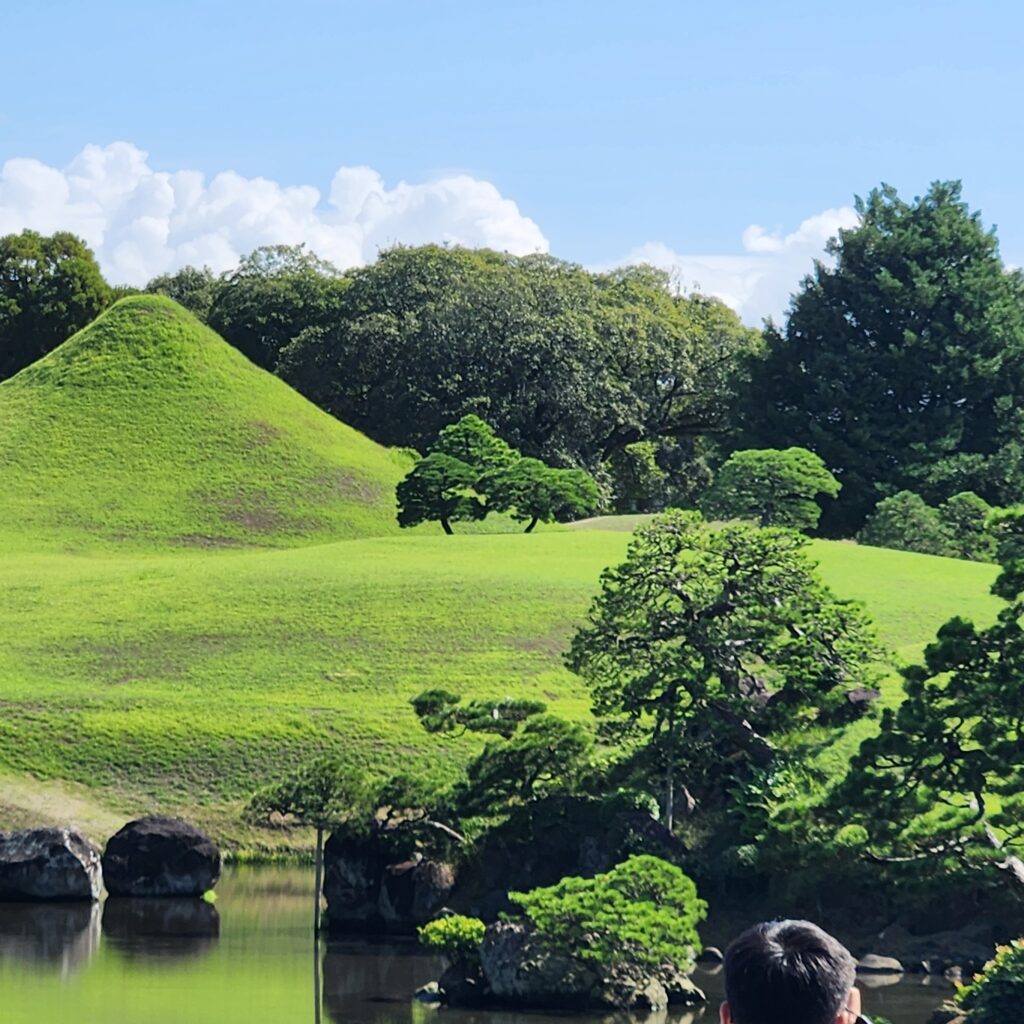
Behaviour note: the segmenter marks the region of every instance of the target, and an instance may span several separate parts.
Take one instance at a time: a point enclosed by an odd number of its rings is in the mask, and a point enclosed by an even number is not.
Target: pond
[[[501,1012],[432,1010],[411,1000],[415,988],[439,976],[439,961],[418,951],[412,942],[322,941],[318,990],[310,923],[311,869],[292,867],[237,867],[225,871],[214,906],[200,902],[112,900],[100,905],[0,904],[0,1020],[5,1024],[29,1024],[65,1020],[81,1024],[279,1024],[463,1024],[592,1024],[601,1018]],[[923,1024],[949,990],[912,979],[865,991],[865,1012],[885,1015],[896,1024]],[[674,1024],[711,1024],[716,1021],[721,977],[701,971],[696,979],[713,1000],[702,1015],[675,1014],[666,1019]],[[723,941],[712,933],[705,940]]]

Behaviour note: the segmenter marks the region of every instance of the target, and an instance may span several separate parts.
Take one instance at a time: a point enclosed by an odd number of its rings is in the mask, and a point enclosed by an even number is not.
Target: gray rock
[[[723,964],[724,960],[724,954],[718,947],[708,946],[703,949],[697,958],[697,962],[703,965]]]
[[[94,900],[99,898],[102,882],[100,853],[96,847],[77,831],[69,828],[41,828],[0,834],[0,900],[13,901],[59,900],[63,901]]]
[[[857,968],[858,973],[869,974],[904,974],[904,969],[900,961],[892,957],[883,956],[876,954],[867,954],[858,961]]]
[[[220,875],[221,863],[220,851],[210,838],[193,825],[178,818],[146,817],[129,823],[108,840],[103,856],[103,876],[108,892],[114,896],[153,897],[184,896],[199,896],[214,887]]]
[[[549,950],[524,922],[506,921],[489,925],[480,949],[481,966],[490,995],[499,1002],[533,1008],[662,1011],[671,1003],[690,1006],[703,1001],[703,993],[680,972],[670,968],[655,970],[615,967],[583,961],[563,952]]]
[[[429,1005],[439,1005],[442,1001],[442,993],[438,982],[434,981],[421,986],[415,993],[414,998],[419,1002]]]

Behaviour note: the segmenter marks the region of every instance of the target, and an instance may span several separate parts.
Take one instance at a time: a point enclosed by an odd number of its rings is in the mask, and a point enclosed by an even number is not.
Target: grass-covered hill
[[[319,410],[278,379],[255,366],[176,303],[160,296],[135,296],[124,299],[46,357],[0,385],[0,544],[7,550],[69,550],[114,546],[131,549],[178,546],[194,549],[238,545],[283,546],[397,532],[393,487],[408,468],[405,456],[382,447]]]
[[[237,821],[240,803],[255,787],[321,751],[391,769],[463,756],[469,748],[422,732],[406,701],[430,685],[473,694],[538,696],[563,715],[586,715],[586,694],[560,661],[569,637],[585,612],[603,567],[622,559],[630,535],[607,528],[529,535],[386,537],[283,550],[202,550],[81,557],[55,553],[16,553],[0,561],[0,827],[50,818],[82,821],[97,834],[126,815],[160,807],[197,818],[222,838],[248,845],[257,839]],[[836,592],[865,600],[886,641],[903,658],[912,657],[950,614],[991,618],[996,603],[986,592],[995,572],[993,566],[820,541],[812,549]],[[885,699],[898,700],[898,683],[892,681]]]

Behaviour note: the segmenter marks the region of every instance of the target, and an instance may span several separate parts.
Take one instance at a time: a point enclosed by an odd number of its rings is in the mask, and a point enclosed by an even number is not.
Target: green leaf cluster
[[[958,1006],[969,1011],[967,1018],[968,1024],[1004,1024],[1019,1019],[1024,1001],[1024,939],[1019,939],[997,949],[996,955],[970,984],[963,987],[956,994],[955,1001]]]
[[[835,498],[840,492],[840,483],[828,470],[819,456],[803,448],[793,447],[784,450],[768,449],[735,451],[721,467],[703,501],[703,511],[711,519],[753,519],[763,526],[779,526],[809,531],[816,527],[822,511],[817,496]]]
[[[860,543],[926,554],[941,555],[979,561],[992,561],[996,555],[996,536],[992,525],[996,511],[979,495],[969,491],[953,495],[937,507],[930,506],[918,495],[909,491],[902,491],[879,502],[856,537]]]
[[[427,948],[443,955],[451,964],[465,967],[479,962],[479,947],[484,937],[486,926],[480,919],[468,916],[452,914],[427,923],[418,929],[418,937],[421,944]]]
[[[695,884],[681,869],[657,857],[643,855],[630,858],[607,872],[591,878],[568,877],[553,886],[522,893],[510,893],[510,899],[520,906],[542,940],[560,952],[605,966],[640,965],[655,967],[669,964],[688,971],[701,947],[696,925],[706,917],[707,904],[698,897]]]
[[[451,522],[483,519],[489,512],[510,512],[514,519],[528,522],[525,532],[531,532],[538,522],[567,521],[594,513],[600,497],[596,483],[584,470],[551,468],[536,459],[526,458],[496,435],[490,425],[475,415],[467,415],[442,430],[424,458],[417,462],[397,487],[398,521],[403,528],[429,521],[439,521],[447,534],[453,533]]]

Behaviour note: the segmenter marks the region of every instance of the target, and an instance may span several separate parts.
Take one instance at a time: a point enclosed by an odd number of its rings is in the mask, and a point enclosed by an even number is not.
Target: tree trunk
[[[319,935],[315,933],[313,939],[314,975],[314,1024],[321,1024],[322,1006],[322,989],[320,973]]]
[[[441,518],[440,522],[442,526],[444,533],[448,535],[453,535],[453,530],[447,518]]]
[[[315,872],[314,897],[314,935],[318,935],[320,930],[320,909],[323,875],[323,828],[317,827],[316,833]]]
[[[670,741],[666,771],[665,790],[664,827],[671,833],[674,823],[674,803],[675,799],[674,788],[674,748],[670,737]]]
[[[538,523],[539,518],[535,516],[531,521],[527,527],[525,528],[524,533],[531,533],[534,529]]]

